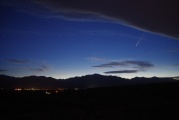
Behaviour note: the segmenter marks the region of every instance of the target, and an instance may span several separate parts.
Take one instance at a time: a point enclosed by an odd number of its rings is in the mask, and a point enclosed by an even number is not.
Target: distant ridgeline
[[[0,75],[0,88],[29,88],[48,89],[67,88],[89,88],[102,87],[121,86],[130,85],[147,84],[154,83],[173,82],[177,82],[179,81],[172,79],[174,78],[159,78],[155,77],[149,78],[140,77],[136,77],[132,79],[127,79],[119,77],[113,76],[105,76],[97,74],[92,74],[94,75],[88,75],[80,77],[76,77],[65,79],[55,79],[51,77],[40,76],[36,76],[18,77],[13,77],[4,75]]]

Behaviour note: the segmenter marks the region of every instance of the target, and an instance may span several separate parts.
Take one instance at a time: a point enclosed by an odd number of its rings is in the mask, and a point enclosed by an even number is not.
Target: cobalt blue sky
[[[178,8],[176,4],[173,1],[160,3],[156,0],[155,2],[146,0],[142,1],[139,0],[135,2],[130,3],[129,0],[111,0],[97,1],[91,0],[84,2],[81,0],[72,1],[72,0],[61,1],[53,0],[25,0],[0,0],[0,11],[1,15],[0,24],[0,74],[4,74],[19,77],[33,75],[38,75],[48,76],[56,78],[66,78],[96,73],[106,75],[113,75],[128,78],[139,76],[140,77],[151,77],[155,76],[160,77],[173,77],[179,75],[179,32],[177,12]]]

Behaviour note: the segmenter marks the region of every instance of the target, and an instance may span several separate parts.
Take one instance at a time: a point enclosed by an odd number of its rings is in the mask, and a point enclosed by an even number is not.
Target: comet
[[[142,37],[140,37],[137,42],[136,44],[136,48],[137,47],[142,39]]]

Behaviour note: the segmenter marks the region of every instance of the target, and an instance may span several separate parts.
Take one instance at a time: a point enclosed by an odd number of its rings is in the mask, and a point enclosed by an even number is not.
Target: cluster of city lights
[[[62,88],[55,89],[51,89],[41,88],[43,89],[35,88],[16,88],[13,90],[19,91],[23,90],[28,91],[36,91],[40,90],[38,91],[43,90],[51,90],[62,91],[66,89]]]
[[[47,89],[43,88],[45,89],[31,88],[16,88],[13,90],[18,91],[45,91],[45,94],[49,95],[53,93],[53,94],[56,93],[56,94],[60,92],[63,92],[65,90],[69,90],[67,88],[63,88],[53,89]],[[76,91],[80,89],[78,88],[74,88],[75,91],[76,89]]]

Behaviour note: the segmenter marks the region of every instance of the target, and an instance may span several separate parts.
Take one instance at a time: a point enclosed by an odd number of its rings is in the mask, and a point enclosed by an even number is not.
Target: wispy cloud
[[[154,67],[154,65],[152,63],[145,61],[129,60],[123,60],[119,61],[114,61],[103,64],[98,65],[94,66],[91,67],[106,68],[108,68],[113,69],[113,70],[105,72],[103,73],[108,74],[115,74],[130,73],[135,73],[139,72],[144,71],[149,68]],[[120,70],[116,70],[116,68],[118,69],[118,66],[120,69],[124,67],[126,68],[124,69],[126,70]],[[133,69],[135,70],[131,70],[131,68]],[[129,70],[126,69],[127,67]]]
[[[146,61],[142,61],[130,60],[125,60],[123,61],[111,62],[104,64],[102,64],[95,66],[92,67],[109,67],[122,66],[135,65],[136,67],[143,68],[147,68],[155,66],[154,65]]]
[[[6,72],[10,70],[0,69],[0,72]]]
[[[43,72],[49,69],[48,68],[48,67],[44,65],[41,66],[37,68],[30,68],[31,71],[38,72]]]
[[[109,62],[109,63],[97,65],[95,66],[91,66],[94,67],[108,67],[121,66],[127,65],[127,63],[125,62]]]
[[[121,70],[117,71],[111,71],[103,72],[106,74],[114,74],[127,73],[136,73],[140,70]]]
[[[31,71],[39,72],[43,72],[45,70],[41,68],[30,68]]]
[[[7,59],[5,60],[11,63],[18,64],[24,64],[29,62],[29,60],[21,59]]]
[[[92,62],[104,62],[109,61],[107,59],[98,57],[89,57],[86,59]]]
[[[179,29],[179,25],[178,24],[179,18],[178,16],[179,12],[178,1],[176,0],[170,1],[172,0],[165,0],[163,1],[159,0],[141,1],[143,0],[138,1],[124,0],[105,0],[101,1],[93,0],[41,0],[23,0],[25,1],[19,0],[13,1],[1,0],[4,4],[13,6],[13,5],[18,9],[22,8],[21,9],[21,11],[24,11],[29,12],[33,14],[46,15],[46,14],[50,16],[62,18],[70,20],[78,20],[87,21],[91,19],[102,18],[118,21],[123,24],[137,29],[145,31],[149,31],[155,33],[172,37],[178,39],[179,37],[178,33]],[[127,6],[129,7],[124,7]]]
[[[134,61],[131,60],[129,61],[124,61],[128,64],[137,65],[138,67],[145,68],[154,67],[154,65],[153,64],[146,61],[138,61],[132,60]]]

